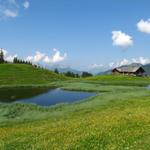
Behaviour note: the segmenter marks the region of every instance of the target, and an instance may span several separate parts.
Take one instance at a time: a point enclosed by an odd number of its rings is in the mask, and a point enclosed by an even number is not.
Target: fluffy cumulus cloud
[[[59,50],[55,49],[53,49],[54,53],[52,56],[46,56],[43,61],[46,63],[57,63],[65,60],[67,56],[67,54],[66,53],[62,54],[61,54]]]
[[[35,52],[37,53],[33,56],[29,56],[25,59],[28,61],[35,62],[35,63],[39,62],[43,60],[45,56],[45,54],[38,51]]]
[[[112,31],[112,35],[113,45],[115,46],[119,46],[125,48],[126,48],[133,45],[133,40],[131,36],[127,35],[128,34],[121,32],[123,31]]]
[[[143,65],[150,63],[150,59],[142,57],[140,57],[137,59],[133,58],[132,61],[134,63],[139,63]]]
[[[22,8],[27,8],[25,9],[29,8],[30,4],[29,1],[25,0],[27,1],[12,0],[0,0],[0,18],[1,20],[7,18],[16,18],[19,14],[19,13]]]
[[[36,63],[43,62],[47,64],[59,63],[60,62],[64,61],[66,59],[67,55],[66,53],[62,54],[61,53],[59,50],[55,49],[53,49],[54,54],[51,56],[49,56],[45,54],[38,51],[36,53],[34,56],[29,56],[25,59],[28,61],[30,61]]]
[[[116,64],[119,66],[127,65],[131,63],[130,62],[128,59],[124,59],[122,60],[118,63]]]
[[[145,33],[150,34],[150,19],[149,19],[145,21],[144,20],[140,20],[137,24],[137,26],[138,30]]]

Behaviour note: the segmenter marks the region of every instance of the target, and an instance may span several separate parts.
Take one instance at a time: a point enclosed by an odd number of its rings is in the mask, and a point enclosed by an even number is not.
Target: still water
[[[27,103],[31,103],[43,106],[47,106],[54,105],[60,103],[69,103],[83,100],[84,99],[88,98],[92,96],[96,95],[96,93],[88,92],[69,91],[63,90],[59,88],[55,89],[41,88],[4,88],[0,89],[0,103],[11,103],[18,102]]]

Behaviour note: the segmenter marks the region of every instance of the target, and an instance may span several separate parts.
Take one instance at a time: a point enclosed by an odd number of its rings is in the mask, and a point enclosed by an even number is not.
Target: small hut
[[[120,66],[122,67],[114,68],[112,71],[112,73],[115,74],[122,74],[127,75],[140,76],[144,76],[145,74],[145,70],[140,66]]]

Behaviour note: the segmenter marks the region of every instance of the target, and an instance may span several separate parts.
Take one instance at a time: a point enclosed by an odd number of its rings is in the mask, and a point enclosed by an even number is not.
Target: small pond
[[[54,89],[42,88],[1,88],[0,91],[0,103],[11,103],[18,102],[27,103],[31,103],[43,106],[47,106],[54,105],[60,103],[69,103],[79,101],[90,97],[96,95],[96,93],[90,92],[84,92],[72,91],[68,91],[58,88]]]

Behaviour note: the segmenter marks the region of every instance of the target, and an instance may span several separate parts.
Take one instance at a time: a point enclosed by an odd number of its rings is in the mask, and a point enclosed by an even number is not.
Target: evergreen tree
[[[13,62],[13,63],[17,63],[17,57],[14,57]]]
[[[87,72],[83,72],[82,75],[82,77],[87,77],[94,76],[92,74]]]
[[[53,71],[57,74],[59,74],[59,72],[57,68]]]
[[[79,75],[69,71],[63,74],[69,77],[78,78],[79,76]]]
[[[78,78],[81,76],[79,74],[75,74],[75,77]]]
[[[31,65],[33,64],[29,61],[27,61],[20,59],[19,59],[16,57],[14,57],[13,63],[18,64],[26,64]]]
[[[4,58],[4,54],[2,49],[1,48],[0,55],[0,63],[4,63],[5,62]]]

